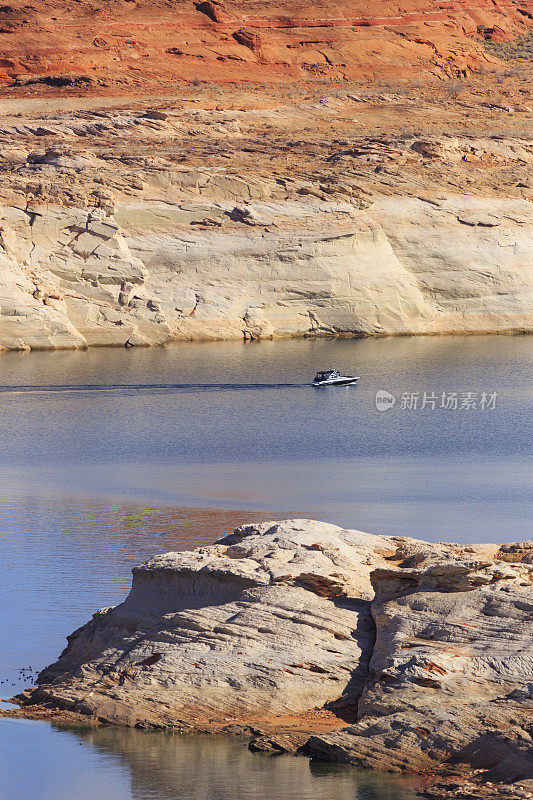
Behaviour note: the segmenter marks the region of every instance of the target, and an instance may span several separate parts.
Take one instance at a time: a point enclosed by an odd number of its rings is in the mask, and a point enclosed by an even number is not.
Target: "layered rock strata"
[[[508,135],[503,137],[487,130],[492,112],[479,102],[465,110],[473,132],[459,136],[420,134],[401,125],[406,115],[421,127],[451,112],[442,99],[424,108],[405,95],[375,95],[365,98],[346,92],[340,97],[318,95],[312,103],[281,98],[262,109],[248,97],[243,108],[226,111],[187,97],[188,105],[169,99],[162,108],[76,109],[5,117],[0,127],[0,349],[82,348],[94,345],[150,345],[176,340],[253,339],[289,336],[343,336],[451,333],[530,332],[533,327],[532,215],[529,186],[533,147],[520,128],[532,115],[527,111],[511,124],[505,111]],[[382,130],[370,135],[364,131],[380,122]]]
[[[370,612],[370,572],[376,561],[384,566],[395,549],[394,541],[307,520],[244,527],[218,543],[189,552],[160,555],[135,569],[132,590],[122,605],[98,612],[88,624],[73,634],[59,661],[40,674],[39,685],[30,701],[47,702],[119,723],[190,727],[271,720],[277,716],[298,716],[335,701],[353,715],[364,683],[374,640],[374,626]]]
[[[135,569],[132,590],[122,605],[97,612],[91,621],[70,636],[68,645],[57,662],[41,672],[37,686],[17,698],[31,716],[37,709],[57,709],[123,725],[190,730],[235,730],[257,733],[253,748],[283,753],[303,744],[300,751],[315,758],[366,767],[447,777],[448,787],[427,789],[436,797],[453,791],[453,782],[471,780],[474,788],[489,782],[510,786],[513,793],[525,791],[532,775],[531,683],[533,652],[531,636],[533,559],[533,543],[463,546],[365,534],[306,519],[244,526],[213,545],[188,552],[160,555]]]
[[[483,0],[442,0],[436,3],[420,0],[399,3],[392,0],[374,0],[371,7],[359,0],[305,3],[295,1],[272,4],[257,0],[252,4],[218,0],[199,2],[174,1],[171,7],[163,0],[143,0],[127,6],[117,0],[48,2],[36,0],[30,9],[24,0],[14,0],[0,8],[0,84],[12,87],[74,87],[94,92],[116,87],[128,90],[160,91],[179,81],[219,80],[224,82],[249,80],[275,82],[321,79],[340,81],[355,77],[429,74],[439,76],[468,75],[470,70],[493,61],[481,45],[485,39],[499,41],[512,40],[528,29],[531,11],[530,0],[500,0],[497,4]]]
[[[514,332],[530,332],[533,327],[533,269],[530,262],[533,215],[527,200],[470,199],[454,195],[432,202],[412,197],[377,198],[366,211],[344,200],[255,201],[237,207],[232,203],[217,202],[116,204],[113,214],[34,204],[26,207],[5,206],[0,213],[0,349],[82,348],[93,345],[150,345],[174,340],[253,339],[291,336]]]
[[[367,680],[359,705],[359,722],[343,730],[312,737],[305,747],[306,753],[324,760],[397,771],[434,772],[442,768],[455,778],[469,769],[477,770],[485,781],[508,783],[533,779],[533,746],[532,731],[533,693],[532,600],[530,564],[477,560],[444,560],[425,568],[375,571],[371,577],[376,593],[371,609],[378,633]]]

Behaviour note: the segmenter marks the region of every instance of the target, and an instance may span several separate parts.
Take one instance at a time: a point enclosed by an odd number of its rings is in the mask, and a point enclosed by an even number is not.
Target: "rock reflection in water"
[[[386,774],[310,762],[306,759],[286,756],[251,755],[246,746],[246,740],[240,737],[180,736],[156,732],[145,732],[107,727],[69,732],[105,757],[114,756],[131,773],[131,797],[135,800],[242,800],[356,800],[412,800],[416,797],[412,780]]]

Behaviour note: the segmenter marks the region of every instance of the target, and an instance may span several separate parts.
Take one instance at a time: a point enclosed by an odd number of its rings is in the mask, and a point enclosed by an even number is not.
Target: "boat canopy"
[[[334,369],[335,370],[328,370],[318,371],[316,377],[317,378],[325,378],[330,377],[334,375],[339,375],[338,370]]]

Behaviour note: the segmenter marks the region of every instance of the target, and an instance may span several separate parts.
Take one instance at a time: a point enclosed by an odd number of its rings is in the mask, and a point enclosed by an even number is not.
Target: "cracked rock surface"
[[[521,126],[529,117],[508,124],[506,136],[493,134],[489,111],[480,103],[467,109],[472,131],[463,135],[435,134],[433,121],[451,112],[441,100],[422,106],[407,96],[354,96],[347,90],[339,96],[317,96],[314,103],[283,96],[262,100],[243,94],[243,107],[222,110],[209,98],[168,99],[155,110],[145,102],[117,108],[84,108],[81,99],[71,101],[72,110],[44,100],[32,113],[4,115],[0,124],[0,349],[81,348],[100,345],[145,346],[180,340],[255,339],[295,336],[343,336],[451,333],[530,332],[533,328],[532,212],[528,185],[533,149]],[[427,132],[427,136],[401,125],[406,115]]]
[[[39,674],[38,686],[17,697],[27,715],[46,708],[128,726],[255,733],[253,749],[280,753],[295,750],[322,760],[392,771],[409,771],[446,780],[427,788],[430,797],[453,797],[454,786],[471,782],[473,792],[483,792],[496,784],[510,788],[509,796],[526,797],[532,764],[532,685],[533,649],[531,641],[533,542],[487,545],[431,544],[403,537],[381,537],[310,520],[288,520],[244,526],[211,546],[158,556],[134,569],[132,590],[122,605],[97,612],[87,624],[72,634],[58,661]]]
[[[394,541],[317,522],[289,521],[243,527],[219,543],[192,551],[158,556],[135,569],[131,593],[119,607],[99,611],[88,624],[73,634],[59,661],[44,671],[32,702],[45,700],[115,722],[135,724],[144,719],[153,724],[198,726],[207,722],[270,720],[277,715],[294,716],[335,702],[351,716],[363,687],[375,633],[369,603],[372,592],[369,575],[376,562],[384,565],[396,548]]]
[[[377,634],[367,681],[358,706],[358,723],[345,729],[312,737],[304,747],[307,754],[324,760],[395,771],[413,771],[423,774],[441,771],[449,777],[448,783],[428,791],[428,796],[492,797],[490,783],[517,784],[508,796],[526,797],[533,774],[533,683],[533,649],[531,631],[533,608],[531,542],[528,550],[516,548],[516,563],[501,563],[501,550],[490,559],[443,560],[425,567],[397,569],[376,569],[371,575],[376,594],[371,606]],[[485,787],[471,786],[472,793],[454,794],[454,787],[470,770]]]

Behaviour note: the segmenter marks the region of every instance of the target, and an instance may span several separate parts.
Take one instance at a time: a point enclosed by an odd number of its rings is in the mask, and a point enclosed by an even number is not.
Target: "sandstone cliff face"
[[[135,569],[132,590],[122,605],[98,612],[89,623],[73,633],[59,660],[39,674],[39,686],[18,697],[30,714],[43,707],[88,715],[93,719],[140,727],[161,727],[185,730],[249,730],[265,734],[255,739],[254,749],[289,750],[308,739],[300,751],[320,759],[373,768],[445,776],[453,781],[431,796],[443,796],[468,777],[510,785],[517,798],[533,776],[531,719],[533,650],[531,640],[533,543],[464,546],[366,534],[304,519],[244,526],[210,547],[159,556]]]
[[[467,110],[477,135],[420,135],[399,126],[406,115],[422,126],[426,116],[449,113],[442,101],[421,109],[413,98],[379,95],[364,99],[348,93],[341,97],[317,97],[315,102],[284,101],[259,109],[256,102],[229,112],[193,100],[190,107],[169,99],[163,111],[136,107],[111,110],[72,110],[7,116],[0,127],[0,349],[76,348],[97,345],[147,345],[187,339],[261,338],[287,336],[521,332],[533,329],[532,210],[528,172],[533,162],[532,142],[523,135],[481,135],[478,130],[488,124],[486,107],[478,102]],[[379,120],[396,131],[366,135],[363,129]]]
[[[76,348],[92,345],[158,344],[179,339],[255,338],[330,334],[345,335],[529,331],[533,328],[533,270],[527,267],[533,218],[526,202],[449,197],[432,204],[413,198],[378,199],[367,212],[345,202],[251,202],[236,211],[232,203],[120,204],[109,217],[76,209],[5,206],[1,213],[0,346],[7,349]],[[221,222],[213,230],[190,230],[190,222],[207,217]]]

